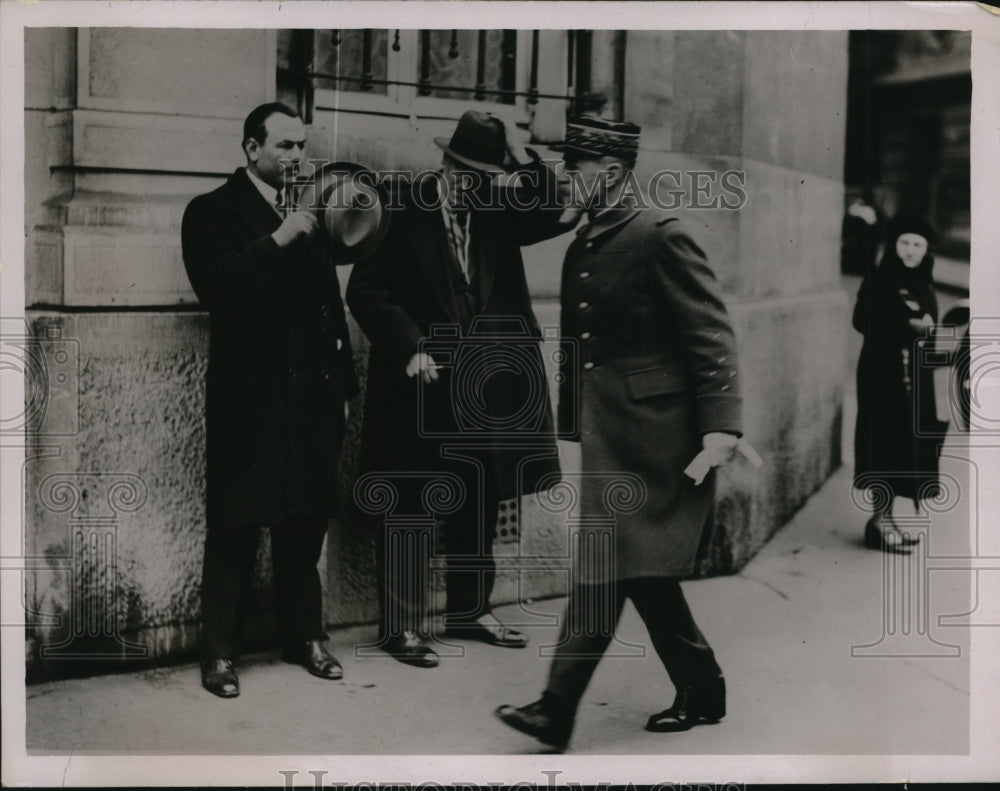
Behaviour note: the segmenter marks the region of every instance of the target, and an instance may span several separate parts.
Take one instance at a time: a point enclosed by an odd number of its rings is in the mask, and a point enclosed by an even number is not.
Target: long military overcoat
[[[679,216],[650,209],[621,208],[609,210],[581,229],[567,252],[562,281],[562,333],[567,346],[560,393],[559,416],[561,434],[581,441],[580,510],[586,525],[594,518],[614,516],[613,558],[604,554],[577,568],[582,582],[596,582],[650,576],[684,577],[693,571],[713,499],[713,474],[698,487],[682,472],[701,449],[705,432],[741,432],[736,344],[730,320],[713,273],[686,223]]]
[[[543,481],[554,482],[559,470],[551,403],[541,351],[541,332],[531,305],[520,248],[567,231],[557,223],[561,212],[551,198],[555,185],[550,170],[537,160],[529,169],[528,194],[518,193],[520,206],[534,205],[536,210],[494,209],[473,210],[469,220],[469,253],[472,297],[477,313],[475,338],[460,330],[461,318],[436,178],[430,174],[412,181],[398,180],[388,185],[392,212],[388,233],[378,250],[353,269],[346,295],[351,312],[371,342],[361,454],[362,471],[432,471],[452,468],[443,455],[463,445],[493,474],[501,500],[536,491]],[[423,348],[441,365],[439,381],[427,385],[405,374],[407,362]],[[549,195],[548,210],[539,200]]]
[[[192,286],[210,315],[210,348],[206,391],[208,524],[237,524],[278,525],[290,519],[323,517],[334,514],[337,464],[344,426],[343,401],[357,392],[351,348],[334,262],[318,245],[299,244],[282,250],[270,236],[282,220],[240,168],[219,189],[191,200],[182,222],[183,257]]]

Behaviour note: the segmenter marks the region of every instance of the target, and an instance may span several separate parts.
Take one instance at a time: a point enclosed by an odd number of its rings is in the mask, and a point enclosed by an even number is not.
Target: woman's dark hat
[[[376,174],[359,164],[350,162],[336,162],[326,164],[316,172],[317,215],[335,254],[342,259],[353,262],[361,261],[373,252],[385,236],[389,225],[390,213],[387,208],[387,197],[383,185],[379,184]]]
[[[888,243],[893,244],[901,235],[909,233],[920,235],[927,240],[929,246],[934,246],[936,242],[936,233],[931,224],[922,216],[907,213],[898,215],[890,221],[887,227],[886,238]]]
[[[569,119],[567,123],[566,139],[561,143],[550,145],[550,149],[592,158],[610,156],[633,162],[638,154],[641,127],[637,124],[625,121],[616,121],[590,116],[577,116]]]
[[[445,137],[435,137],[434,142],[455,160],[474,169],[488,173],[505,171],[503,165],[506,154],[506,137],[504,125],[499,119],[486,113],[470,110],[462,115],[450,140]]]

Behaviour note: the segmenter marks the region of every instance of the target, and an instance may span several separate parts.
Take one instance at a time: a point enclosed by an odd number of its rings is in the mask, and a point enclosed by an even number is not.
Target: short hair
[[[250,112],[244,121],[242,145],[245,149],[247,141],[251,138],[255,139],[259,144],[263,144],[267,137],[266,122],[272,115],[281,114],[294,118],[299,118],[298,113],[287,105],[281,102],[271,102],[260,105]]]

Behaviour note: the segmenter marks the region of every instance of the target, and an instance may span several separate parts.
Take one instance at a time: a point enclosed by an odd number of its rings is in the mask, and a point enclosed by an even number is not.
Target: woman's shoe
[[[921,533],[916,533],[915,537],[911,537],[910,533],[902,531],[892,518],[890,521],[892,529],[899,537],[900,543],[905,547],[915,546],[921,542]]]
[[[865,546],[870,549],[877,549],[887,553],[902,554],[910,554],[910,550],[904,542],[904,536],[893,527],[885,528],[880,528],[875,525],[874,520],[870,519],[866,525],[864,539]]]

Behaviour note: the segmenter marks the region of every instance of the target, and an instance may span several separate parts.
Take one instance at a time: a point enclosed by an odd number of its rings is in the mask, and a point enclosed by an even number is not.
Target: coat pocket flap
[[[656,396],[683,392],[687,390],[687,382],[683,369],[676,367],[667,366],[634,371],[626,374],[626,387],[630,398],[634,400],[640,400]]]

